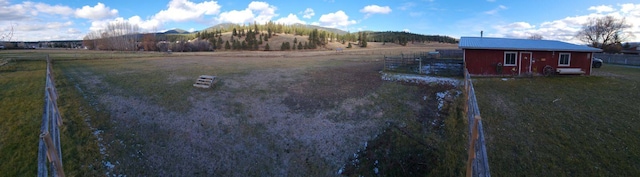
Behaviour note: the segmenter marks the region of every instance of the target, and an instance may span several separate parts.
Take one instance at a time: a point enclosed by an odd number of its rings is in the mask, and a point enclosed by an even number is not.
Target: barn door
[[[520,73],[518,74],[525,74],[530,75],[531,73],[531,65],[532,65],[531,61],[532,53],[530,52],[520,52]]]

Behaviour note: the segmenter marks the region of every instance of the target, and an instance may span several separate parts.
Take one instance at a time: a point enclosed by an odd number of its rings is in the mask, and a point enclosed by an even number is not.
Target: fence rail
[[[40,133],[40,137],[38,151],[38,171],[37,173],[39,177],[47,177],[49,172],[46,164],[50,164],[50,171],[52,172],[52,176],[64,177],[64,175],[61,152],[59,128],[62,124],[62,118],[59,112],[57,105],[58,94],[57,93],[53,76],[53,71],[51,61],[48,55],[46,57],[47,66],[46,71],[46,81],[44,93],[45,94],[44,101],[44,108]]]
[[[594,54],[594,56],[603,60],[603,62],[608,63],[616,64],[631,65],[635,65],[640,66],[640,55],[630,55],[612,54],[608,54],[596,53],[598,54]]]
[[[467,169],[467,176],[482,177],[489,177],[490,175],[489,167],[484,135],[480,113],[477,103],[474,87],[467,69],[464,69],[464,80],[465,96],[466,100],[465,104],[465,112],[467,116],[469,124],[469,143]]]

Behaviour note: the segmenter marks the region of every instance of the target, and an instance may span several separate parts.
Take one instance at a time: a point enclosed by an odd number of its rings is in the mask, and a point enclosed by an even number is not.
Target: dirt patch
[[[304,73],[304,79],[288,88],[289,96],[284,99],[284,103],[290,108],[294,110],[302,110],[306,111],[313,110],[321,110],[336,107],[342,101],[351,98],[358,97],[362,97],[376,90],[383,83],[378,72],[382,69],[382,62],[368,62],[364,63],[358,62],[352,62],[338,67],[324,68],[318,68]]]
[[[324,58],[287,59],[219,58],[194,57],[187,59],[137,59],[135,64],[156,69],[169,78],[165,78],[149,73],[144,74],[145,79],[165,81],[152,87],[175,87],[171,92],[179,92],[182,96],[173,99],[186,99],[191,106],[185,111],[171,111],[148,95],[132,95],[127,93],[145,93],[141,92],[121,91],[132,88],[121,88],[110,83],[129,78],[147,70],[129,73],[117,68],[92,70],[90,65],[85,71],[72,73],[73,77],[89,77],[89,81],[79,83],[85,85],[103,83],[111,88],[87,87],[91,94],[95,94],[98,101],[110,115],[114,127],[104,131],[103,135],[111,135],[112,139],[104,141],[115,142],[107,146],[112,174],[122,174],[138,176],[156,175],[163,176],[181,175],[200,176],[297,176],[301,174],[309,176],[333,176],[347,162],[349,157],[383,130],[388,121],[404,125],[418,123],[431,125],[437,113],[436,93],[445,89],[383,81],[378,72],[382,67],[382,63],[374,60],[363,61],[359,59],[335,60]],[[199,89],[191,87],[176,87],[191,75],[194,67],[207,71],[217,71],[220,80],[213,89]],[[107,76],[116,78],[105,79],[93,76]],[[183,103],[176,100],[165,101]],[[237,66],[242,68],[229,69]]]

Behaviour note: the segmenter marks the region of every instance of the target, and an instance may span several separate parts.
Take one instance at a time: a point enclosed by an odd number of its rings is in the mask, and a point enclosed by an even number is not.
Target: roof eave
[[[489,50],[514,50],[533,51],[561,51],[580,52],[602,52],[602,50],[601,49],[593,50],[584,50],[566,49],[543,49],[525,48],[500,48],[482,47],[460,47],[460,46],[457,48],[462,49],[470,49]]]

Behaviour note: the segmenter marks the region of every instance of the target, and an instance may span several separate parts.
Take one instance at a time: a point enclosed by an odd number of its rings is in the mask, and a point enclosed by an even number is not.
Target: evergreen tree
[[[296,44],[297,42],[297,38],[294,37],[294,39],[293,43]]]
[[[367,33],[365,32],[362,33],[361,43],[360,47],[367,47]]]
[[[260,34],[258,27],[256,22],[254,20],[254,30],[256,34]]]
[[[352,48],[352,46],[350,42],[349,41],[347,48]]]
[[[297,45],[298,50],[300,50],[304,47],[302,47],[302,42],[298,43],[298,47]]]
[[[226,41],[225,44],[225,49],[227,50],[231,49],[229,42],[230,41]]]
[[[237,36],[238,33],[237,32],[236,28],[233,28],[232,36]]]
[[[265,51],[269,51],[270,49],[269,43],[268,42],[265,46]]]

